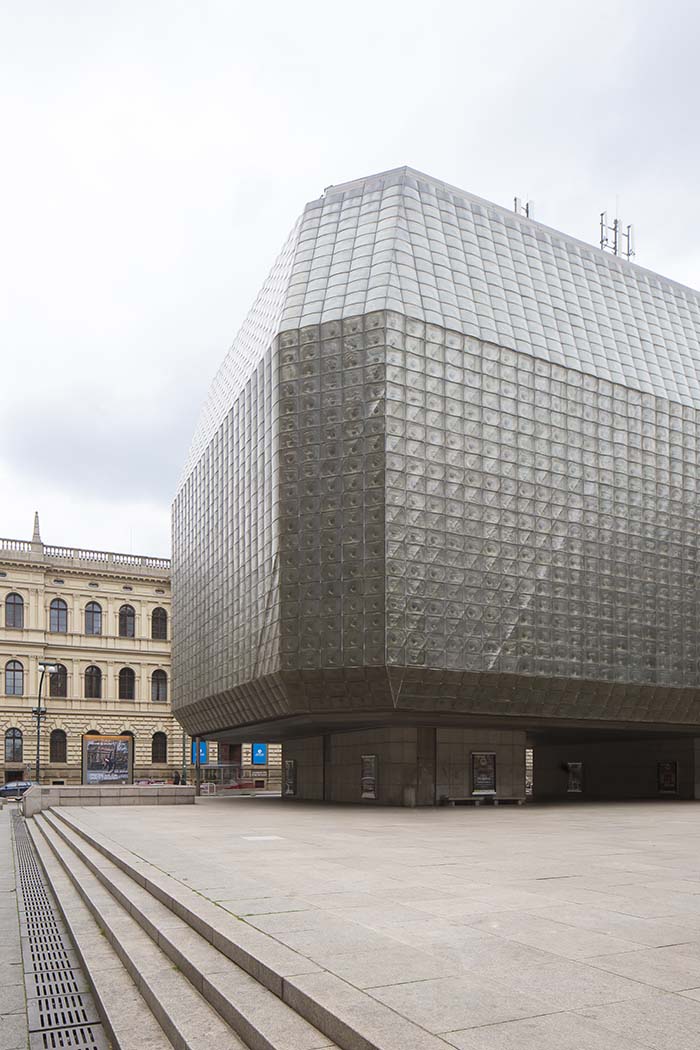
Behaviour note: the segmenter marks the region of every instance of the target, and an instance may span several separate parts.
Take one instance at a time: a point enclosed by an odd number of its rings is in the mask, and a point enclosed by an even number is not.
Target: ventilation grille
[[[92,997],[87,991],[86,981],[70,938],[64,926],[57,917],[52,898],[44,881],[24,820],[18,813],[13,813],[13,826],[21,935],[29,1028],[29,1050],[78,1050],[108,1050],[109,1045]]]

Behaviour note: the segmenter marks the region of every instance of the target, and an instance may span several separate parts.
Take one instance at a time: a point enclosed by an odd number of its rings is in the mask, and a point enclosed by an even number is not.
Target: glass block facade
[[[699,725],[700,662],[697,584],[700,300],[697,293],[407,168],[332,188],[305,209],[212,386],[174,505],[173,626],[174,710],[189,733],[215,733],[266,723],[267,736],[327,725],[505,719],[510,725]]]

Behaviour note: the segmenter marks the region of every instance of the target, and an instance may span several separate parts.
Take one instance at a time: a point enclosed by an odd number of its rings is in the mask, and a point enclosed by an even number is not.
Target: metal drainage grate
[[[71,970],[57,970],[49,972],[41,971],[34,971],[29,974],[25,974],[25,984],[27,999],[66,995],[87,992],[87,983],[81,971]]]
[[[30,1032],[29,1039],[29,1050],[68,1050],[72,1048],[83,1050],[106,1050],[107,1046],[101,1025],[82,1025],[75,1027],[58,1029],[44,1030],[37,1032]]]
[[[108,1050],[109,1045],[102,1027],[94,1000],[87,990],[87,984],[71,940],[62,922],[58,919],[51,896],[43,878],[24,820],[19,813],[13,813],[13,826],[17,878],[20,890],[18,900],[29,1028],[29,1050]]]
[[[72,1027],[82,1025],[99,1023],[99,1017],[92,999],[88,994],[70,993],[69,994],[53,995],[32,999],[28,1004],[29,1028],[33,1031],[48,1029]]]

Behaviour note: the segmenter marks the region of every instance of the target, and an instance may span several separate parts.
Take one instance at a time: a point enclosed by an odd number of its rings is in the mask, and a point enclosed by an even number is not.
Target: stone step
[[[337,1050],[330,1040],[267,988],[234,963],[184,921],[173,913],[80,836],[52,811],[43,814],[45,821],[75,855],[86,865],[93,875],[141,927],[158,947],[252,1050]]]
[[[47,841],[34,821],[29,821],[27,825],[44,872],[76,949],[108,1035],[114,1050],[172,1050],[172,1044],[162,1029],[114,950],[105,938],[95,919],[68,876],[56,859]]]
[[[76,833],[131,879],[136,882],[239,966],[282,999],[283,980],[304,974],[324,972],[317,964],[231,914],[156,867],[136,856],[106,837],[86,826],[76,815],[76,810],[55,809],[51,811],[53,817]]]
[[[367,993],[355,987],[218,906],[174,878],[99,832],[82,819],[79,809],[57,809],[51,813],[58,825],[63,824],[154,898],[247,973],[265,986],[342,1050],[445,1050],[445,1041],[405,1018]]]
[[[249,1050],[242,1041],[126,910],[102,884],[81,858],[68,847],[64,839],[58,835],[50,819],[43,812],[34,818],[36,826],[86,905],[175,1050]]]

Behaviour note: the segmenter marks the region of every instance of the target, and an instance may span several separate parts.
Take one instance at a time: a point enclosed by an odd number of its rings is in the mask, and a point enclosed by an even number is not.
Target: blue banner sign
[[[255,765],[267,765],[267,744],[263,743],[252,743],[252,763]]]
[[[200,765],[207,764],[208,760],[208,742],[201,739],[199,744],[200,754]],[[195,765],[197,760],[196,749],[196,743],[193,739],[191,747],[191,760],[193,765]]]

